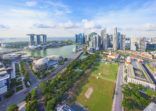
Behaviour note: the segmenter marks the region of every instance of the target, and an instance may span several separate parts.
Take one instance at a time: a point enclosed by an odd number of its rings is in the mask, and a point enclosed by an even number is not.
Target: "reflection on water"
[[[53,55],[59,55],[64,57],[68,57],[69,56],[73,53],[73,48],[76,46],[74,45],[68,45],[70,46],[66,46],[55,48],[49,48],[44,50],[40,50],[26,51],[26,52],[29,56],[38,57],[43,57]]]

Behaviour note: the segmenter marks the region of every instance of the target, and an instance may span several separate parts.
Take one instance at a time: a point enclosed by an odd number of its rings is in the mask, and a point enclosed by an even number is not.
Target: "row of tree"
[[[18,111],[18,106],[15,104],[10,105],[7,109],[7,111]]]
[[[40,88],[42,92],[45,99],[44,102],[45,100],[46,111],[53,111],[55,108],[56,104],[62,101],[66,98],[65,96],[65,92],[69,90],[78,79],[82,76],[83,76],[84,72],[89,68],[90,68],[93,63],[94,63],[97,58],[97,54],[92,54],[94,55],[90,55],[86,58],[82,60],[76,60],[71,63],[67,68],[65,72],[62,73],[64,74],[59,74],[53,79],[49,81],[41,83],[40,86]]]
[[[23,74],[25,78],[24,79],[26,86],[28,86],[27,83],[28,81],[29,83],[29,79],[30,79],[28,70],[26,70],[26,63],[23,61],[21,61],[20,64],[20,70],[22,74]]]
[[[25,101],[26,99],[26,111],[38,111],[39,110],[38,107],[37,94],[37,93],[36,89],[33,89],[29,94],[28,92],[28,96],[27,94]]]

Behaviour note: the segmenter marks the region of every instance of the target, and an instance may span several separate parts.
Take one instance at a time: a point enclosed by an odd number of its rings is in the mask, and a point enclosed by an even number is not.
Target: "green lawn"
[[[115,86],[116,75],[118,70],[118,65],[116,64],[110,64],[100,63],[98,67],[94,68],[92,73],[88,80],[87,84],[83,87],[81,92],[79,96],[77,98],[77,102],[78,102],[83,105],[91,111],[111,111],[113,99],[113,95]],[[88,88],[92,88],[93,90],[92,94],[91,94],[89,99],[88,100],[85,96],[86,91],[87,93]]]

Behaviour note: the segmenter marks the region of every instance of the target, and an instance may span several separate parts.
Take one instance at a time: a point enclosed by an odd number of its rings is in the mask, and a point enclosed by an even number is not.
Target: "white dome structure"
[[[56,55],[52,55],[50,56],[36,60],[33,62],[33,69],[37,71],[38,70],[46,69],[53,66],[57,65],[59,62],[60,61],[64,60],[63,59],[63,57]]]
[[[35,65],[42,65],[48,63],[49,59],[46,57],[35,61],[35,63],[34,61]]]
[[[51,60],[58,60],[62,57],[61,56],[55,55],[51,55],[47,57]]]

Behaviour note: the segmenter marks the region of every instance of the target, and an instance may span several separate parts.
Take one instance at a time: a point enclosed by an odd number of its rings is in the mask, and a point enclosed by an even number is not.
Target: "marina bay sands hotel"
[[[29,44],[30,46],[34,46],[37,45],[35,46],[42,45],[43,45],[47,43],[47,35],[45,34],[26,34],[30,37]],[[36,36],[36,41],[35,39]]]

